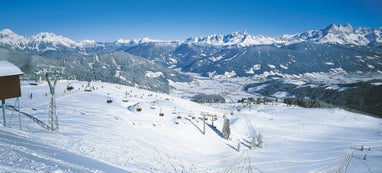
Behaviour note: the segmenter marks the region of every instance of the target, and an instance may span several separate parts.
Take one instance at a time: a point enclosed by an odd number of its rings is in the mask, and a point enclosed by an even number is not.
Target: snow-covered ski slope
[[[177,96],[157,93],[121,85],[98,82],[91,82],[92,92],[84,92],[87,82],[73,81],[60,81],[56,88],[56,100],[59,123],[59,133],[49,132],[25,116],[21,114],[22,130],[18,129],[18,113],[7,109],[7,122],[12,127],[0,127],[0,172],[268,172],[382,172],[382,120],[375,118],[338,109],[308,109],[296,107],[289,107],[283,104],[265,105],[246,105],[235,103],[204,105],[195,103]],[[45,82],[35,86],[23,83],[20,101],[20,110],[46,122],[49,100],[49,88]],[[223,115],[230,119],[231,127],[231,140],[222,139]],[[261,133],[263,137],[264,147],[250,150],[251,139]],[[203,135],[202,112],[218,116],[213,128],[210,116]],[[16,100],[12,99],[5,102],[12,106]],[[65,91],[68,84],[75,88],[70,91]],[[240,141],[240,150],[236,149]],[[112,99],[112,104],[106,101]],[[165,116],[158,116],[161,112]]]

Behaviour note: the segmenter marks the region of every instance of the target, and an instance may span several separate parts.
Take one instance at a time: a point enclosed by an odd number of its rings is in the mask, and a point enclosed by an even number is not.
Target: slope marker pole
[[[4,125],[3,123],[4,127],[6,127],[6,123],[5,110],[5,100],[2,100],[2,107],[3,117],[3,121]]]

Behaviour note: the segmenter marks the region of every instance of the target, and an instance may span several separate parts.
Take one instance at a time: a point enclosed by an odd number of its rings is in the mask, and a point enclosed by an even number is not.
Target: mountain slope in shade
[[[125,49],[125,51],[138,56],[149,59],[172,68],[179,68],[184,72],[191,72],[201,74],[202,76],[217,77],[247,77],[254,76],[263,77],[274,76],[285,77],[289,75],[303,75],[307,73],[355,73],[359,74],[366,73],[373,73],[382,74],[382,49],[378,47],[348,45],[328,44],[319,44],[307,42],[281,46],[267,45],[258,45],[243,47],[220,47],[208,45],[192,44],[170,45],[164,46],[157,43],[148,43]]]
[[[16,50],[0,48],[0,60],[6,60],[16,65],[24,72],[23,79],[30,80],[39,80],[40,78],[45,79],[45,72],[50,71],[59,73],[63,79],[76,79],[85,81],[96,80],[106,81],[140,87],[152,90],[164,92],[168,92],[172,88],[169,84],[169,80],[174,81],[190,81],[189,77],[167,68],[161,65],[156,64],[143,58],[135,56],[126,52],[120,51],[115,51],[110,53],[106,53],[93,55],[85,55],[78,53],[53,52],[42,54],[37,54],[24,51],[16,51]],[[147,75],[153,73],[161,75]]]
[[[199,54],[188,56],[190,54],[185,51],[179,58],[179,62],[184,62],[180,66],[185,71],[189,71],[212,77],[218,75],[225,75],[229,73],[233,73],[240,77],[244,76],[265,75],[265,77],[271,75],[299,75],[307,73],[324,72],[326,73],[331,72],[362,73],[369,72],[382,73],[382,50],[379,48],[354,46],[320,44],[304,43],[298,43],[281,47],[277,47],[269,45],[260,45],[247,47],[224,49],[220,49],[216,51],[212,51],[208,55],[206,50],[203,54]],[[188,51],[198,49],[193,46],[187,46]]]

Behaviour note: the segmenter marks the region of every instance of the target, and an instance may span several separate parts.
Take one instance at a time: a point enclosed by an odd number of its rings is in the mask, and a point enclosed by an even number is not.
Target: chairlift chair
[[[127,97],[125,97],[121,100],[124,102],[128,102],[128,101]]]
[[[69,83],[67,86],[67,90],[70,91],[74,89],[74,87]]]
[[[33,86],[37,86],[38,84],[38,82],[36,81],[31,81],[33,82],[28,83]]]
[[[89,81],[87,85],[84,89],[84,91],[89,92],[93,91],[92,90],[91,85],[90,87],[90,83]]]

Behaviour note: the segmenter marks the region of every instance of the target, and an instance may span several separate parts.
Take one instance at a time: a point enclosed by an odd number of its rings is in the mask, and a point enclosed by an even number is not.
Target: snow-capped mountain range
[[[350,24],[344,25],[337,25],[333,24],[323,29],[306,31],[307,32],[290,35],[284,35],[280,37],[268,37],[260,35],[256,36],[251,35],[246,32],[235,32],[231,34],[225,35],[218,34],[205,37],[193,38],[187,39],[187,42],[199,44],[209,44],[218,46],[237,45],[243,46],[262,45],[269,45],[276,44],[287,45],[296,43],[309,42],[318,43],[341,44],[353,45],[370,46],[381,45],[382,41],[381,33],[382,27],[377,29],[373,29],[360,27],[353,28]]]
[[[337,25],[333,24],[321,30],[313,30],[302,33],[301,34],[287,35],[282,36],[281,39],[285,41],[285,43],[289,43],[304,42],[308,41],[316,43],[323,43],[340,44],[355,45],[366,46],[370,46],[381,45],[382,41],[381,33],[382,27],[374,29],[359,27],[354,28],[350,24],[344,25]]]
[[[280,37],[270,37],[259,35],[254,36],[244,31],[224,35],[222,34],[216,34],[204,37],[195,37],[189,38],[183,41],[173,41],[157,40],[148,38],[128,40],[120,39],[112,43],[112,45],[117,47],[122,46],[132,46],[145,43],[157,43],[161,42],[168,43],[180,44],[184,43],[189,44],[220,46],[239,46],[241,47],[257,45],[286,45],[305,42],[320,43],[339,44],[368,46],[377,46],[382,45],[382,28],[375,28],[353,27],[349,24],[345,25],[337,25],[333,24],[323,29],[317,30],[311,30],[303,33],[299,33],[291,35],[284,35]],[[43,52],[51,50],[58,50],[64,48],[68,48],[83,51],[93,48],[100,47],[107,47],[108,43],[104,43],[91,40],[74,41],[66,37],[47,32],[38,33],[37,35],[29,36],[21,36],[13,32],[9,29],[4,29],[0,31],[0,45],[6,46],[10,46],[14,48],[30,50],[34,50],[39,52]]]
[[[268,45],[277,43],[278,44],[283,43],[283,41],[278,38],[275,38],[258,35],[258,36],[251,35],[245,31],[241,32],[235,32],[231,34],[225,35],[220,34],[216,34],[205,37],[196,37],[190,38],[185,41],[187,43],[203,45],[226,46],[236,46],[234,45],[242,46],[263,45]]]
[[[148,38],[128,40],[120,39],[114,42],[99,42],[91,40],[74,41],[66,37],[46,32],[31,36],[21,36],[8,29],[0,30],[0,48],[27,55],[20,55],[9,52],[3,59],[12,60],[19,65],[15,59],[20,59],[20,62],[24,61],[22,57],[33,55],[43,55],[47,57],[47,61],[51,61],[53,57],[60,62],[64,61],[79,62],[83,55],[91,56],[86,63],[95,64],[91,61],[99,62],[97,57],[108,57],[115,52],[125,52],[113,54],[122,56],[118,58],[135,56],[144,61],[148,60],[158,65],[174,69],[180,69],[184,72],[191,72],[200,74],[204,76],[249,76],[266,74],[279,75],[300,75],[305,73],[337,71],[339,69],[353,73],[372,72],[382,73],[381,69],[382,65],[380,58],[382,54],[380,50],[382,43],[381,32],[382,28],[374,29],[359,27],[353,27],[349,25],[337,25],[333,24],[323,29],[307,31],[303,33],[278,37],[255,36],[245,32],[235,32],[227,35],[217,34],[204,37],[196,37],[187,39],[183,41],[174,41],[156,40]],[[117,65],[105,58],[105,63],[98,67],[106,67],[111,66],[119,69]],[[26,66],[24,70],[34,71]]]
[[[81,50],[85,50],[92,47],[101,46],[101,44],[93,40],[88,40],[74,41],[66,37],[47,32],[42,32],[35,35],[29,37],[25,36],[21,36],[15,33],[9,29],[4,29],[0,31],[0,45],[7,46],[11,46],[12,48],[16,48],[24,50],[34,50],[39,52],[43,52],[51,50],[59,50],[63,48],[67,48]]]
[[[302,33],[277,37],[253,36],[246,32],[236,32],[226,35],[217,34],[205,37],[191,38],[181,41],[173,41],[155,40],[147,38],[130,40],[120,39],[114,42],[99,42],[91,40],[74,41],[68,38],[51,33],[42,33],[32,36],[20,36],[8,29],[0,30],[0,60],[6,60],[16,65],[24,72],[23,79],[28,80],[38,80],[47,71],[54,71],[61,74],[62,79],[75,79],[83,81],[98,80],[128,85],[156,91],[169,92],[173,89],[172,84],[178,82],[189,82],[196,78],[194,74],[213,80],[223,80],[232,81],[243,78],[263,81],[285,79],[286,81],[293,80],[300,80],[310,83],[333,85],[332,76],[336,76],[335,84],[347,84],[349,76],[357,81],[382,79],[382,48],[381,29],[372,29],[359,27],[355,28],[350,25],[331,25],[323,29],[309,31]],[[275,83],[274,88],[266,88],[265,95],[286,95],[285,93],[299,92],[294,90],[297,86],[286,85],[284,90],[280,89],[283,84]],[[246,92],[259,92],[257,85],[252,86]],[[317,93],[325,93],[325,88]],[[371,81],[372,85],[380,81]],[[376,92],[370,95],[381,95]],[[355,95],[351,93],[344,97]],[[359,105],[354,109],[360,109]],[[367,110],[372,110],[368,106]]]

